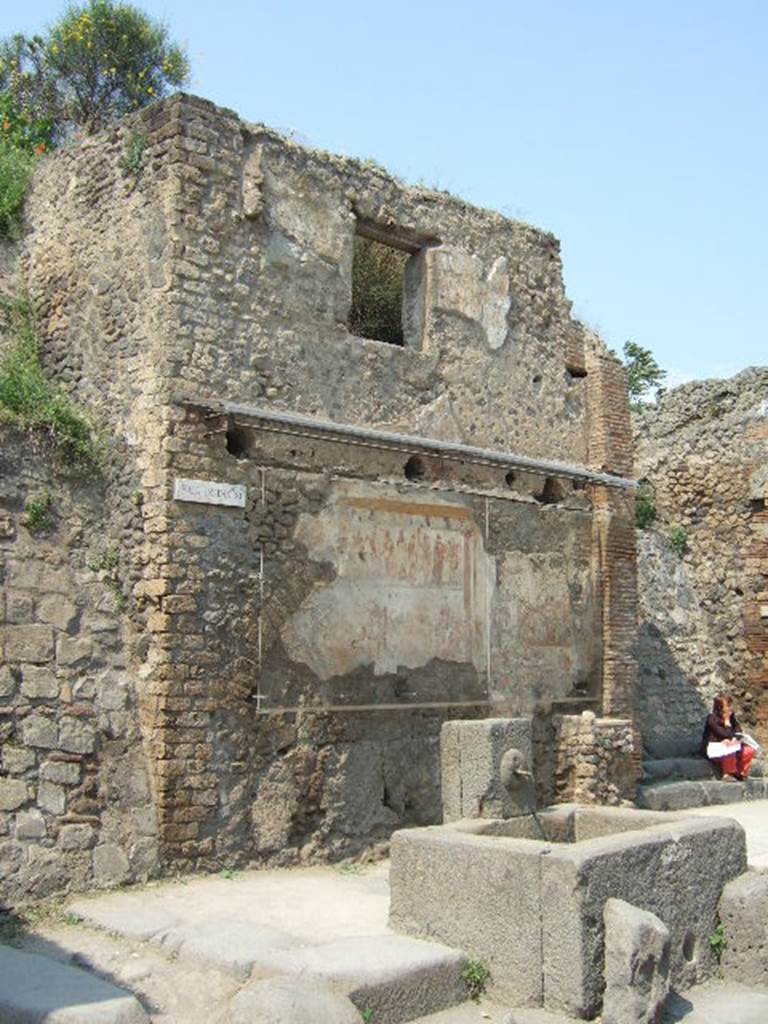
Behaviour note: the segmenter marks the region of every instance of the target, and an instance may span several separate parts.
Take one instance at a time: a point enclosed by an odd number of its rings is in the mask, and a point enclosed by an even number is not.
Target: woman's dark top
[[[702,740],[702,752],[706,757],[706,752],[707,744],[713,741],[717,742],[727,739],[737,738],[736,734],[742,730],[734,714],[731,715],[731,724],[726,727],[714,713],[710,713],[706,720]]]

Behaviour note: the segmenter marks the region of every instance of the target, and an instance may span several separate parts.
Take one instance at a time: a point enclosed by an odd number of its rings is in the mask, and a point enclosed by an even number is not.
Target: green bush
[[[34,156],[8,142],[0,136],[0,237],[11,239],[19,238],[21,231],[21,212],[31,176],[35,160]]]
[[[167,29],[130,4],[112,0],[90,0],[86,4],[69,6],[60,20],[41,36],[14,35],[0,43],[0,90],[27,119],[50,122],[54,141],[59,140],[74,128],[92,132],[104,127],[116,118],[150,104],[189,79],[189,64],[183,49],[170,41]]]
[[[639,490],[636,497],[635,514],[636,527],[641,530],[647,529],[655,521],[657,513],[655,504],[651,495]]]
[[[688,541],[686,531],[681,527],[676,527],[670,534],[668,540],[670,548],[681,558],[685,555],[688,550]]]
[[[99,456],[97,440],[93,427],[72,402],[45,377],[40,360],[40,346],[29,301],[25,298],[14,299],[0,298],[0,326],[11,339],[0,360],[0,417],[24,428],[43,430],[68,464],[82,469],[87,465],[98,468]]]

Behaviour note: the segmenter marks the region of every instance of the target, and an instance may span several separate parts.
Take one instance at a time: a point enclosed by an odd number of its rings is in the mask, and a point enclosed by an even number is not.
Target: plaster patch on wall
[[[487,344],[493,350],[500,348],[505,342],[508,331],[507,317],[511,306],[509,268],[507,259],[501,256],[496,258],[486,272],[487,264],[477,256],[455,249],[444,247],[430,254],[434,284],[434,308],[463,317],[477,323],[483,330]]]
[[[593,594],[589,564],[569,556],[549,553],[529,554],[512,550],[503,555],[499,569],[499,584],[492,607],[492,637],[491,660],[495,687],[500,697],[510,696],[524,679],[534,697],[548,696],[555,699],[569,695],[576,687],[585,689],[598,678],[600,659],[599,642],[587,643],[584,639],[597,632],[598,612]]]
[[[397,426],[403,433],[412,433],[445,441],[452,441],[466,444],[466,435],[455,413],[452,403],[447,395],[442,395],[424,408],[416,418],[415,423],[413,419]]]
[[[506,257],[499,257],[494,262],[485,280],[485,291],[482,310],[482,324],[485,331],[488,346],[492,349],[498,349],[504,344],[507,334],[507,317],[510,307],[509,282],[509,271]]]
[[[341,484],[325,509],[318,516],[302,515],[295,538],[305,545],[312,559],[332,563],[337,575],[332,583],[318,585],[282,629],[282,638],[291,660],[306,663],[323,681],[370,664],[377,675],[425,665],[433,659],[474,664],[479,671],[485,669],[488,602],[495,578],[495,560],[485,553],[481,533],[468,508],[429,494],[428,500],[387,493],[380,489]]]

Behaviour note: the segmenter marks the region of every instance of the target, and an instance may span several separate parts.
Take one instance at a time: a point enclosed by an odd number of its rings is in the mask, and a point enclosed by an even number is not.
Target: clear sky
[[[546,228],[561,239],[567,289],[576,313],[618,350],[628,338],[650,349],[675,383],[691,378],[727,376],[749,365],[767,365],[768,235],[768,2],[761,0],[490,0],[482,2],[296,0],[292,3],[179,0],[145,0],[137,6],[166,23],[176,39],[186,45],[194,68],[190,90],[321,148],[377,161],[407,181],[450,190],[473,202]],[[23,4],[2,4],[0,34],[39,31],[58,17],[65,5],[53,0],[28,0]]]

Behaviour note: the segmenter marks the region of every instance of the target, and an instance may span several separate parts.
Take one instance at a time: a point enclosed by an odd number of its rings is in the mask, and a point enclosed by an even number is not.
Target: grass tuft
[[[13,423],[24,429],[35,429],[44,431],[56,450],[69,465],[77,469],[98,469],[100,461],[99,445],[93,426],[69,399],[44,376],[40,357],[41,349],[30,301],[25,297],[0,297],[0,330],[10,340],[0,359],[0,420]]]

